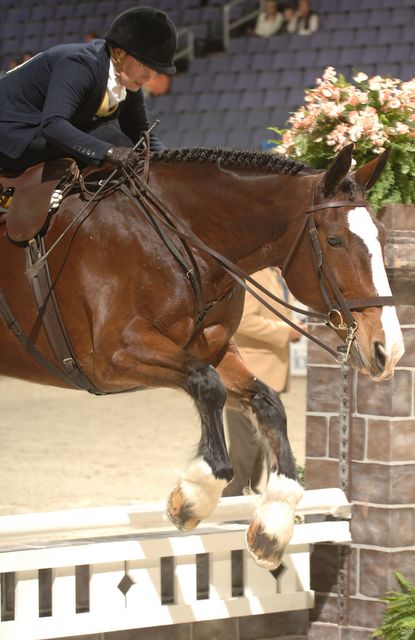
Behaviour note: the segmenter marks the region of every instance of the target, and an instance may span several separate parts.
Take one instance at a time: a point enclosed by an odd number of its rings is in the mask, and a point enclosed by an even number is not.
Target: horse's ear
[[[376,158],[357,170],[355,175],[357,183],[365,190],[368,190],[372,188],[376,182],[384,168],[390,154],[390,148],[388,148],[377,158]]]
[[[323,192],[325,196],[331,195],[339,184],[344,180],[350,169],[352,161],[352,155],[354,147],[354,143],[351,143],[343,148],[336,157],[325,175],[323,183]]]

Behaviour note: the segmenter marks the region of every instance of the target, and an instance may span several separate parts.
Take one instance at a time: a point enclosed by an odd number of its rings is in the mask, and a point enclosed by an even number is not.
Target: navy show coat
[[[109,73],[110,56],[105,40],[98,39],[88,43],[57,45],[41,53],[0,79],[0,153],[14,159],[23,157],[30,165],[30,145],[36,139],[42,138],[66,155],[86,163],[99,166],[112,145],[87,133],[94,124],[95,117],[106,91]],[[142,131],[148,129],[149,123],[142,91],[133,92],[127,91],[127,97],[119,106],[113,117],[117,118],[121,129],[135,144],[138,140]],[[151,135],[152,149],[163,149],[162,145],[155,136]]]

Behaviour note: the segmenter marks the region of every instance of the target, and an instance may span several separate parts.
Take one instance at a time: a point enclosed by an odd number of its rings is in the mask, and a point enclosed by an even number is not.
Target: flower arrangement
[[[306,90],[305,100],[306,104],[293,113],[288,121],[292,128],[282,130],[272,127],[268,128],[281,136],[283,140],[270,140],[276,146],[273,150],[292,156],[317,168],[327,168],[339,150],[351,142],[355,143],[354,163],[360,167],[390,147],[390,156],[387,164],[379,179],[368,194],[368,199],[375,211],[381,206],[388,203],[414,204],[415,197],[415,79],[408,82],[376,76],[370,78],[362,72],[356,73],[351,84],[332,67],[328,67],[321,78],[317,79],[315,88]]]

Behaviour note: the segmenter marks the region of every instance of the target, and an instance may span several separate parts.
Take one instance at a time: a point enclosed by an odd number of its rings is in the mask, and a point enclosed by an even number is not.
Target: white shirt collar
[[[126,88],[121,85],[119,81],[116,73],[115,66],[111,58],[110,59],[109,74],[107,86],[107,90],[109,102],[109,106],[111,107],[125,100],[126,96]]]

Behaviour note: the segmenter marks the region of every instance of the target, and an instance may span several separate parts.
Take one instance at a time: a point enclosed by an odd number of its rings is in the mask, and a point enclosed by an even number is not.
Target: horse
[[[339,153],[327,171],[317,170],[280,154],[215,149],[181,149],[152,153],[146,180],[133,176],[131,189],[113,187],[87,209],[84,189],[68,192],[44,233],[53,288],[78,365],[98,392],[111,393],[151,387],[181,388],[191,396],[201,417],[201,436],[196,455],[182,474],[167,500],[167,513],[179,530],[192,530],[211,513],[233,473],[226,447],[222,417],[225,402],[249,416],[257,430],[268,464],[268,482],[246,533],[247,549],[258,564],[272,571],[278,567],[293,530],[296,506],[302,495],[287,434],[286,415],[279,395],[247,370],[232,339],[242,315],[245,294],[243,286],[252,273],[270,266],[281,267],[289,289],[304,305],[323,315],[344,343],[353,366],[377,381],[389,378],[403,352],[402,335],[382,259],[385,234],[382,224],[371,215],[365,196],[380,174],[387,157],[380,156],[352,173],[352,144]],[[0,284],[11,310],[36,349],[61,368],[50,346],[27,278],[25,252],[4,233],[0,239]],[[48,385],[69,386],[32,358],[5,325],[0,321],[0,374]],[[158,226],[147,214],[150,210],[160,218]]]

